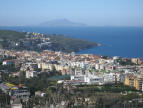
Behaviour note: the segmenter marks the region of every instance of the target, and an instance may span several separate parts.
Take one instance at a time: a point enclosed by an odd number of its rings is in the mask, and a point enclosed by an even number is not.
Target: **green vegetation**
[[[0,62],[0,70],[3,70],[7,72],[16,72],[20,70],[19,68],[15,67],[15,65],[8,66],[2,65]]]
[[[70,75],[63,75],[59,76],[53,76],[48,79],[55,81],[62,80],[64,79],[65,80],[70,80]]]
[[[120,61],[119,64],[123,66],[130,65],[136,65],[130,61]]]
[[[125,60],[125,61],[121,59],[118,59],[117,61],[120,65],[124,66],[129,65],[135,65],[135,64],[131,62],[131,59]]]
[[[82,92],[83,93],[89,91],[87,92],[94,93],[95,91],[98,92],[106,92],[115,93],[119,93],[125,91],[136,91],[136,89],[134,87],[126,86],[121,83],[119,84],[107,84],[102,86],[92,85],[82,85],[77,87],[79,88],[75,89],[75,91]]]
[[[0,108],[7,108],[10,104],[10,96],[9,95],[4,93],[0,90]]]
[[[25,38],[25,33],[23,32],[19,32],[8,30],[0,30],[0,38],[6,40],[4,39],[9,40],[14,40],[12,41],[17,40],[23,38]]]
[[[94,42],[91,42],[86,40],[80,39],[76,39],[64,36],[65,35],[50,35],[46,34],[43,36],[47,37],[50,37],[50,42],[51,44],[49,45],[47,45],[40,47],[38,45],[44,42],[38,38],[36,39],[33,35],[32,33],[28,35],[29,37],[30,38],[26,38],[26,33],[24,32],[19,32],[7,30],[0,30],[0,47],[5,49],[9,49],[24,50],[32,50],[36,51],[49,50],[57,51],[70,52],[76,52],[93,47],[97,46],[98,45]],[[25,46],[25,41],[28,41],[29,45]],[[17,47],[16,45],[17,42]],[[42,37],[41,38],[42,40]]]
[[[97,46],[98,45],[94,42],[91,42],[86,40],[80,39],[76,39],[68,37],[62,35],[58,36],[60,35],[51,35],[53,36],[49,36],[52,42],[54,43],[52,47],[54,49],[52,50],[58,51],[56,50],[60,51],[69,52],[75,51],[75,52],[86,49]]]
[[[21,75],[20,77],[13,77],[11,76],[7,73],[3,73],[2,76],[2,81],[5,82],[9,82],[16,85],[21,84],[23,84],[28,87],[30,91],[32,94],[33,96],[35,92],[35,91],[39,90],[43,91],[44,90],[50,86],[52,86],[56,85],[56,81],[52,80],[51,79],[52,76],[57,76],[61,75],[60,73],[56,71],[53,71],[49,73],[45,72],[38,75],[38,77],[31,78],[29,79],[25,78],[25,75]]]

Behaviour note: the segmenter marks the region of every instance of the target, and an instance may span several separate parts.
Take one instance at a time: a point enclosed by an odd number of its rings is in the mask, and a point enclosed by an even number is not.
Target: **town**
[[[54,51],[44,50],[40,52],[31,51],[23,50],[24,51],[11,50],[1,49],[0,52],[0,62],[1,60],[0,69],[0,82],[1,80],[0,86],[1,92],[2,92],[9,96],[9,102],[11,103],[8,103],[8,99],[5,104],[9,104],[13,105],[13,108],[17,105],[21,105],[22,106],[24,104],[21,104],[20,99],[26,105],[25,101],[26,102],[30,100],[33,93],[36,96],[45,97],[47,94],[47,89],[44,88],[35,90],[34,93],[30,91],[29,87],[26,86],[21,80],[21,78],[28,80],[35,78],[39,78],[39,76],[43,74],[44,76],[49,75],[50,78],[49,78],[48,82],[55,83],[55,85],[59,84],[67,90],[73,90],[73,88],[88,85],[86,86],[91,86],[96,85],[99,90],[102,86],[110,84],[112,85],[121,84],[131,87],[130,89],[142,93],[143,89],[143,63],[141,58],[121,58],[117,56],[111,57],[104,56],[91,54],[77,54],[73,52],[69,53],[62,52],[58,51]],[[59,105],[67,105],[67,103],[63,100],[60,101],[63,102]],[[89,98],[85,98],[87,102],[88,100],[89,102]],[[17,79],[12,81],[11,79]],[[38,85],[38,80],[37,82],[37,87]],[[17,100],[19,104],[15,104],[17,103]],[[127,93],[123,93],[124,95]],[[47,105],[46,102],[45,105]],[[43,81],[41,84],[42,85]]]

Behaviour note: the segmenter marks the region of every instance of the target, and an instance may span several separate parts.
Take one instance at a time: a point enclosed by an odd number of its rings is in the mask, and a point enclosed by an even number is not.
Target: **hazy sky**
[[[36,24],[54,19],[61,19],[65,18],[70,20],[74,22],[78,22],[93,26],[143,26],[143,0],[0,0],[0,26],[5,25],[27,25]]]

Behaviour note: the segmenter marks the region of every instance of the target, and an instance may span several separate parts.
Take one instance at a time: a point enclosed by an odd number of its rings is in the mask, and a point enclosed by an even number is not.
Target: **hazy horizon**
[[[129,27],[143,27],[143,13],[142,15],[143,7],[143,1],[141,0],[135,1],[137,0],[90,0],[86,1],[80,0],[70,0],[72,1],[64,0],[36,0],[26,0],[22,1],[18,0],[14,0],[8,1],[10,0],[5,0],[0,2],[0,26],[20,26],[35,25],[39,24],[43,22],[49,21],[57,19],[67,19],[73,22],[86,24],[88,26],[106,26]]]

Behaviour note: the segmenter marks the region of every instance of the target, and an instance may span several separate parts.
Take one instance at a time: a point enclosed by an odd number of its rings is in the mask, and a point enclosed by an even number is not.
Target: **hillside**
[[[80,39],[78,39],[67,37],[63,35],[52,35],[35,33],[34,34],[32,33],[21,32],[6,30],[0,30],[0,47],[6,49],[24,50],[32,50],[36,51],[49,50],[57,51],[70,52],[76,52],[93,47],[97,46],[98,45],[94,42],[91,42],[86,40]]]
[[[25,38],[25,33],[21,32],[19,32],[8,30],[0,30],[0,38],[3,39],[16,40],[21,38]]]
[[[52,42],[56,44],[53,44],[54,51],[55,50],[60,50],[66,52],[72,52],[72,51],[76,52],[86,49],[97,46],[98,45],[94,42],[86,41],[88,40],[78,39],[72,38],[60,35],[61,36],[58,35],[54,36],[49,36]]]

